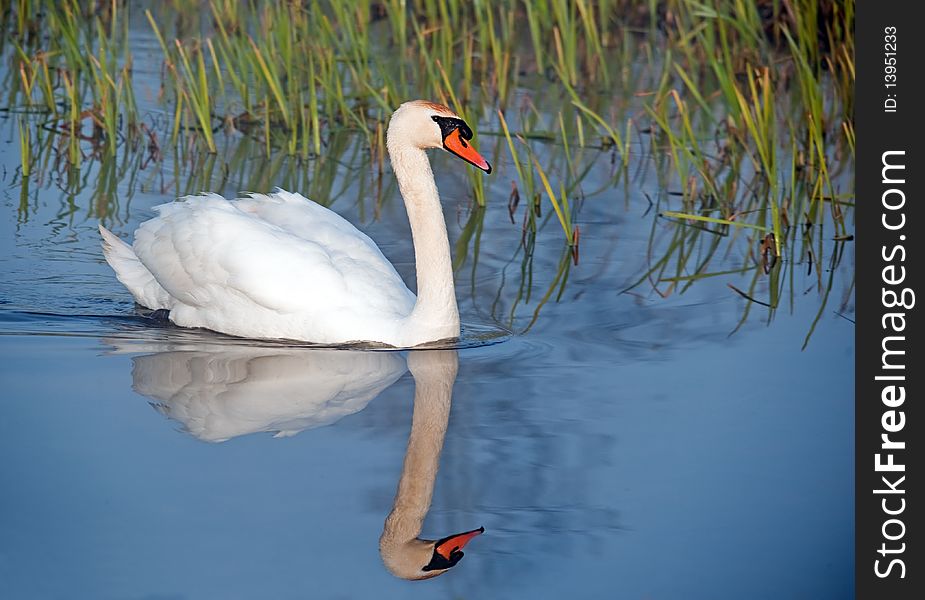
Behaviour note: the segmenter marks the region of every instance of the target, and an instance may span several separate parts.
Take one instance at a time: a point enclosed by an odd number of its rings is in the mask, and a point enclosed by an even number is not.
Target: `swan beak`
[[[444,148],[459,157],[489,174],[490,174],[492,169],[489,163],[470,145],[461,137],[459,128],[456,128],[444,138]]]
[[[435,552],[450,561],[452,555],[463,548],[470,540],[484,532],[484,526],[480,528],[448,537],[438,541],[435,547]]]

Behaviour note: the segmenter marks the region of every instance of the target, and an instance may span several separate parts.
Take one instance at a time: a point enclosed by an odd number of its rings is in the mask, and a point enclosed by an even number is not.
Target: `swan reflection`
[[[411,432],[392,510],[386,518],[379,544],[381,559],[392,574],[403,579],[428,579],[442,574],[460,562],[463,547],[484,530],[480,528],[436,539],[420,539],[423,523],[430,506],[450,412],[452,392],[459,364],[456,350],[423,351],[411,352],[406,362],[400,353],[211,345],[182,346],[168,343],[144,346],[148,354],[133,357],[133,389],[155,401],[153,405],[165,415],[183,424],[184,430],[203,441],[218,442],[256,432],[274,432],[276,437],[293,435],[307,429],[331,424],[345,416],[359,411],[410,368],[415,384],[414,403]],[[138,346],[116,350],[138,352]]]
[[[455,350],[414,352],[409,355],[408,364],[415,381],[415,391],[412,425],[400,480],[392,511],[387,517],[380,541],[380,553],[386,566],[392,574],[405,579],[423,579],[440,575],[459,562],[463,555],[462,548],[474,537],[483,532],[481,528],[453,535],[437,540],[419,539],[423,522],[431,503],[440,456],[448,423],[453,388],[458,368],[458,358]]]
[[[371,400],[397,380],[406,370],[405,360],[396,353],[214,345],[176,350],[165,344],[162,350],[133,358],[133,389],[155,401],[154,406],[166,416],[181,423],[187,432],[204,441],[219,442],[243,435],[260,432],[273,432],[278,437],[292,436],[304,430],[331,424],[346,416],[363,410]]]

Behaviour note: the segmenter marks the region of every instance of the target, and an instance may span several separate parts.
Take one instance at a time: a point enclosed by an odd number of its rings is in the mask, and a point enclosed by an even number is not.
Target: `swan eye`
[[[434,115],[430,118],[437,123],[441,130],[441,136],[445,140],[453,131],[459,129],[460,137],[466,140],[471,140],[473,136],[473,132],[466,123],[462,119],[454,117],[447,117],[438,115]]]

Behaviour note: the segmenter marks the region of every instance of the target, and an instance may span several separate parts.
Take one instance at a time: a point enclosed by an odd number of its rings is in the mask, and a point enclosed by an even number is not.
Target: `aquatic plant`
[[[155,119],[140,111],[127,1],[82,4],[75,0],[0,0],[3,32],[0,55],[8,66],[1,84],[6,111],[24,114],[17,122],[23,177],[47,181],[50,169],[60,173],[72,190],[95,180],[107,189],[96,209],[103,215],[117,208],[114,183],[153,185],[178,194],[206,189],[253,169],[252,190],[301,177],[300,185],[316,198],[336,198],[337,159],[350,160],[350,171],[374,174],[369,186],[380,203],[385,160],[383,121],[397,104],[412,97],[436,98],[471,122],[483,147],[498,135],[493,158],[500,176],[492,182],[468,173],[468,194],[478,207],[505,197],[525,261],[532,258],[531,245],[559,235],[573,266],[579,260],[583,203],[604,198],[617,186],[636,186],[654,165],[660,187],[653,202],[650,262],[629,290],[636,294],[644,284],[659,295],[681,292],[704,276],[753,276],[748,285],[734,291],[749,299],[744,314],[763,302],[773,312],[794,284],[787,270],[809,261],[817,274],[826,270],[820,238],[826,223],[841,246],[850,241],[853,167],[854,5],[849,1],[740,2],[736,0],[577,0],[504,0],[474,3],[446,0],[323,3],[209,1],[207,5],[176,0],[150,7],[144,19],[159,44],[162,80],[154,104],[168,117]],[[712,260],[740,254],[742,269],[710,272]],[[462,241],[477,240],[477,219]],[[139,179],[131,164],[150,171]],[[816,286],[824,296],[827,284],[820,278]],[[587,190],[586,181],[607,182]],[[96,179],[77,175],[91,169]]]

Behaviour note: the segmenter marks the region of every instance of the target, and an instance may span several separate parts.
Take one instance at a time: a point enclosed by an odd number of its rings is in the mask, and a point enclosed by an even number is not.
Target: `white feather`
[[[118,279],[132,294],[138,304],[153,309],[168,309],[170,298],[166,291],[158,284],[151,273],[138,259],[131,247],[100,224],[99,229],[102,239],[102,245],[104,256],[116,273]]]

